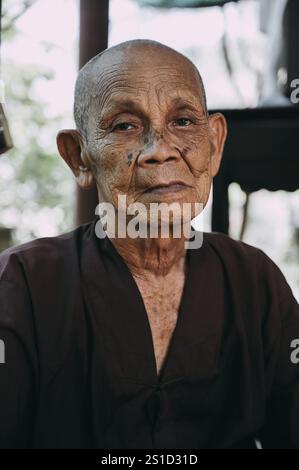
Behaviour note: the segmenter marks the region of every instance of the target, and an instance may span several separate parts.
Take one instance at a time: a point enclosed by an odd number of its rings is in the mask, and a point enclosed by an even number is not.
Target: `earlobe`
[[[82,189],[87,189],[91,188],[94,182],[93,176],[91,171],[86,167],[84,167],[80,165],[79,168],[79,172],[77,177],[76,178],[77,182]]]
[[[83,161],[87,159],[81,158],[85,151],[83,140],[80,134],[77,130],[67,129],[59,132],[57,136],[57,144],[58,150],[61,156],[67,164],[71,169],[76,179],[78,184],[84,189],[89,189],[93,184],[93,176],[91,171],[87,164]]]
[[[211,152],[211,176],[213,177],[217,174],[219,170],[223,152],[224,146],[226,140],[227,134],[227,125],[225,117],[220,113],[214,113],[209,118],[210,131],[212,151]]]

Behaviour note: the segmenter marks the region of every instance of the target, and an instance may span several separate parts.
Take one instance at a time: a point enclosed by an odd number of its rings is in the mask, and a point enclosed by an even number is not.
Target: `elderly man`
[[[0,367],[0,447],[146,449],[254,448],[258,439],[265,448],[299,448],[299,367],[296,348],[299,335],[299,307],[281,271],[261,250],[222,234],[204,232],[199,248],[186,248],[186,235],[175,236],[174,227],[187,225],[198,212],[195,204],[206,205],[212,180],[219,168],[226,135],[226,122],[221,114],[209,115],[206,108],[205,92],[197,69],[186,57],[159,43],[147,40],[134,40],[117,45],[96,56],[80,71],[76,85],[74,112],[77,130],[61,130],[57,138],[59,152],[70,167],[81,187],[88,188],[95,180],[100,203],[109,203],[117,214],[136,202],[146,208],[143,217],[150,214],[153,203],[176,203],[167,237],[160,232],[167,222],[160,216],[157,236],[120,236],[118,222],[115,235],[105,231],[101,217],[60,236],[36,240],[5,251],[0,258],[0,336],[6,357]],[[191,217],[183,220],[179,210],[185,203],[192,206]],[[120,196],[125,196],[125,206],[119,207]],[[132,222],[132,214],[126,213],[126,223]]]

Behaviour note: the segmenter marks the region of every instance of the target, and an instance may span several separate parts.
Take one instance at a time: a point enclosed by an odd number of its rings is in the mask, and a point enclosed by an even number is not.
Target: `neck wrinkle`
[[[123,259],[134,276],[142,278],[148,278],[154,276],[165,277],[172,272],[180,271],[184,270],[185,258],[186,258],[185,239],[125,239],[114,238],[110,240],[113,245]]]

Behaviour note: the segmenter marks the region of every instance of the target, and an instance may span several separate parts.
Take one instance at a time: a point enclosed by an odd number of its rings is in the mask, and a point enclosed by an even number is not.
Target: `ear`
[[[223,150],[227,135],[227,125],[225,117],[220,113],[216,113],[209,116],[210,135],[212,147],[211,152],[211,176],[214,177],[218,172],[222,158]]]
[[[75,177],[78,184],[84,189],[88,189],[92,186],[94,181],[93,177],[88,161],[83,161],[88,159],[84,158],[85,150],[85,145],[82,137],[80,133],[76,130],[68,130],[61,130],[57,135],[57,144],[58,150],[61,156],[65,161],[71,169]]]

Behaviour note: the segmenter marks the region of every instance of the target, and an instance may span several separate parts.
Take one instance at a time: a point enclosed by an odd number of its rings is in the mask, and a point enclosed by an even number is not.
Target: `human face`
[[[97,183],[100,201],[111,202],[116,208],[119,195],[126,195],[127,205],[137,202],[145,204],[156,202],[201,203],[205,206],[209,194],[211,182],[211,144],[208,118],[204,111],[198,78],[189,64],[169,60],[157,67],[153,67],[146,63],[136,66],[133,60],[127,62],[121,69],[117,66],[117,74],[110,68],[106,78],[106,86],[98,102],[100,109],[93,109],[93,113],[97,116],[89,127],[88,150],[93,162],[94,176]]]

